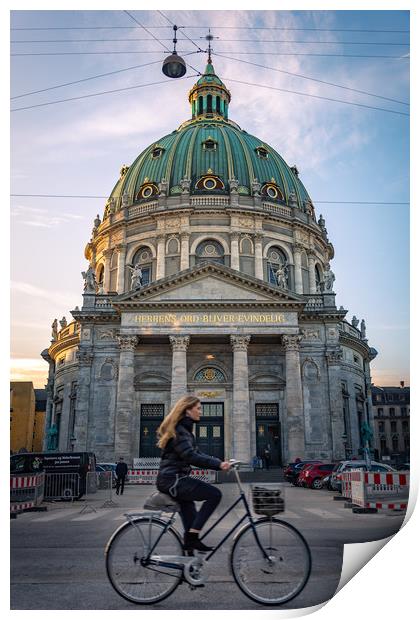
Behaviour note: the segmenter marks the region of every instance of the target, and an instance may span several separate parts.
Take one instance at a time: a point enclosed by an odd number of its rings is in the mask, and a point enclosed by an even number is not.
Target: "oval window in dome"
[[[149,186],[146,186],[142,189],[141,194],[142,198],[146,198],[150,197],[153,193],[153,188],[151,185],[147,185]]]
[[[205,189],[210,190],[211,190],[215,189],[217,184],[215,179],[213,178],[206,178],[203,183]]]
[[[277,198],[278,196],[278,190],[273,186],[268,186],[267,189],[267,195],[272,198]]]

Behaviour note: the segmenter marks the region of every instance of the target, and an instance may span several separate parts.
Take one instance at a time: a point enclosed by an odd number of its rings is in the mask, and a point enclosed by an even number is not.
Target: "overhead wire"
[[[239,80],[228,77],[220,76],[221,79],[232,82],[250,86],[257,87],[304,96],[343,104],[385,112],[410,117],[408,113],[372,106],[355,102],[350,102],[343,100],[307,93],[304,93],[283,88],[248,82]]]
[[[378,201],[342,201],[336,200],[330,201],[322,200],[313,200],[314,204],[349,204],[372,205],[386,205],[405,206],[410,204],[410,202],[400,202]],[[45,194],[21,194],[11,193],[10,197],[30,197],[53,198],[71,198],[94,199],[108,199],[110,196],[100,195],[67,195]]]
[[[288,56],[323,57],[356,58],[367,58],[408,60],[410,55],[379,55],[357,54],[317,53],[295,52],[278,52],[256,51],[249,51],[221,50],[221,53],[233,53],[243,55],[265,55]],[[11,53],[10,56],[14,57],[37,56],[57,56],[80,55],[108,55],[127,54],[131,55],[138,54],[155,54],[160,53],[156,50],[147,50],[129,51],[114,50],[110,51],[80,52],[23,52]],[[194,50],[179,50],[178,53],[183,54],[189,53]],[[197,69],[188,65],[200,74],[201,74]]]
[[[250,30],[270,30],[293,31],[308,31],[331,32],[352,32],[375,33],[392,33],[409,34],[411,30],[394,30],[370,29],[316,28],[279,27],[247,26],[241,26],[211,25],[212,28],[219,29]],[[11,31],[28,31],[51,30],[95,30],[118,29],[132,29],[128,26],[112,26],[68,27],[12,27]],[[208,27],[203,25],[182,25],[177,28],[202,29]],[[166,29],[170,26],[153,26],[149,25],[149,29]]]
[[[161,42],[158,38],[153,35],[153,33],[150,33],[148,29],[143,26],[129,11],[125,10],[124,9],[124,13],[125,13],[131,17],[134,21],[154,38],[158,43],[164,47],[166,51],[168,51],[170,55],[172,53],[171,52],[166,45]],[[193,70],[197,72],[197,75],[201,75],[201,72],[194,67],[187,63],[185,64]]]
[[[263,44],[275,43],[298,44],[326,44],[349,45],[362,45],[385,46],[409,46],[411,43],[383,42],[379,42],[331,41],[310,41],[288,40],[272,40],[250,39],[233,39],[219,38],[219,41],[228,42],[243,42]],[[80,43],[103,42],[150,42],[150,38],[123,38],[105,39],[49,39],[11,40],[10,43]],[[181,29],[180,33],[182,34],[201,51],[204,51],[195,42],[201,39],[194,39],[188,36]],[[171,38],[161,38],[160,41],[171,41]],[[163,15],[159,10],[158,12]]]
[[[363,90],[357,89],[320,79],[311,77],[281,69],[260,64],[249,61],[243,59],[235,58],[214,52],[213,51],[213,56],[231,60],[266,69],[304,79],[346,90],[378,98],[405,105],[410,105],[409,103],[383,96]]]
[[[159,81],[143,84],[135,85],[127,87],[121,88],[84,95],[58,100],[56,100],[12,109],[9,111],[13,112],[43,107],[60,103],[78,100],[83,99],[109,94],[126,91],[144,87],[152,86],[162,84],[168,84],[168,80],[167,79]],[[177,79],[186,79],[197,76],[192,75],[188,75]]]

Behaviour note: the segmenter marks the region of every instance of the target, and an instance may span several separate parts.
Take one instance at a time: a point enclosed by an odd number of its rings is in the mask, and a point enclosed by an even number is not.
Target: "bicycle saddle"
[[[148,510],[158,510],[166,512],[180,512],[180,505],[170,496],[166,494],[159,492],[155,492],[147,498],[144,504],[144,508]]]

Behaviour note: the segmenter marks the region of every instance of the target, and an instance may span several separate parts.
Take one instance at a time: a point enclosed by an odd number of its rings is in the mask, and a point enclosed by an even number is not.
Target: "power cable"
[[[288,40],[272,40],[250,39],[231,39],[219,38],[219,41],[230,42],[243,42],[263,44],[269,43],[304,44],[325,44],[348,45],[363,45],[386,46],[409,46],[411,43],[381,42],[365,42],[343,41],[310,41]],[[150,38],[130,38],[126,39],[122,38],[112,39],[65,39],[13,40],[9,41],[12,43],[75,43],[108,42],[150,42]],[[181,31],[182,34],[202,52],[204,51],[194,42],[201,40],[191,38]],[[171,41],[171,38],[163,38],[159,41]]]
[[[410,204],[410,202],[399,202],[377,201],[342,201],[336,200],[332,201],[320,200],[313,200],[314,204],[349,204],[372,205],[383,205],[406,206]],[[54,198],[71,198],[94,199],[106,199],[110,196],[90,195],[67,195],[33,194],[17,194],[13,193],[9,195],[12,197],[31,197]]]
[[[161,42],[158,38],[147,30],[129,11],[125,10],[124,9],[124,13],[125,13],[129,16],[140,26],[146,30],[159,44],[163,46],[165,50],[169,52],[171,55],[171,51],[167,48],[167,46]],[[185,64],[193,70],[196,71],[197,75],[201,76],[201,72],[194,67],[187,63]],[[201,52],[200,48],[199,49]]]
[[[163,84],[168,84],[168,79],[150,83],[142,84],[95,93],[74,97],[37,104],[32,105],[18,108],[11,109],[11,112],[19,111],[42,107],[55,104],[72,101],[94,97],[102,95],[115,93],[119,92],[126,91],[149,86]],[[192,75],[188,75],[177,79],[186,79],[197,76]]]
[[[219,29],[248,30],[270,30],[293,31],[308,31],[331,32],[351,32],[374,33],[391,33],[410,34],[410,30],[397,30],[365,29],[342,29],[320,28],[267,27],[257,26],[252,27],[240,26],[211,25],[212,28]],[[118,29],[132,29],[128,26],[93,26],[89,27],[11,27],[12,31],[69,30],[95,30]],[[195,25],[188,25],[186,26],[178,26],[178,28],[197,29],[207,29],[209,26]],[[160,29],[169,28],[169,26],[147,26],[151,29]]]
[[[410,116],[408,113],[382,108],[354,102],[350,102],[342,100],[306,93],[265,85],[247,82],[227,77],[219,76],[222,79],[228,81],[246,85],[250,86],[259,87],[272,90],[278,91],[305,96],[318,99],[341,103],[344,104],[359,107],[396,114],[404,116]]]
[[[214,56],[236,61],[258,67],[297,77],[308,80],[313,81],[342,89],[378,98],[389,101],[405,105],[411,105],[408,103],[365,91],[357,89],[315,78],[272,67],[270,67],[249,61],[220,54],[213,52]]]
[[[248,55],[252,54],[261,55],[292,56],[321,57],[359,58],[395,59],[402,60],[408,60],[410,56],[376,55],[344,54],[301,53],[297,52],[283,53],[285,52],[247,51],[223,50],[219,53],[233,53],[243,55]],[[9,55],[14,57],[33,56],[56,56],[79,55],[93,55],[142,54],[156,54],[160,52],[153,50],[125,51],[114,50],[112,51],[78,52],[38,52],[12,53]],[[179,54],[187,54],[194,50],[181,50]],[[197,69],[188,65],[200,75]]]
[[[11,97],[11,101],[12,100],[26,96],[43,92],[76,84],[95,79],[131,70],[145,67],[153,65],[161,62],[161,60],[153,61],[152,62],[139,65],[136,65],[129,67],[93,76],[70,82],[68,82],[41,89],[25,93]]]
[[[200,52],[204,52],[204,50],[196,44],[194,40],[188,36],[185,32],[181,32],[181,34],[185,37],[191,42],[195,45],[195,46]],[[172,27],[175,25],[162,11],[158,10],[157,11],[158,13],[172,25]]]

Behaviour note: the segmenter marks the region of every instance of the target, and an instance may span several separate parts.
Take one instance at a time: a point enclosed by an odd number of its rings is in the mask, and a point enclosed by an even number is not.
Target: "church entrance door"
[[[157,430],[163,420],[164,414],[164,404],[141,404],[140,438],[139,455],[142,458],[148,457],[151,458],[156,457],[160,457],[161,451],[156,445],[157,439]]]
[[[196,444],[201,451],[209,455],[217,457],[224,461],[224,403],[202,403],[202,414],[199,422],[195,427]]]
[[[270,447],[271,461],[271,466],[280,466],[282,462],[280,432],[279,412],[277,403],[258,403],[255,405],[256,423],[256,448],[258,457],[263,457],[264,449],[268,446]]]

